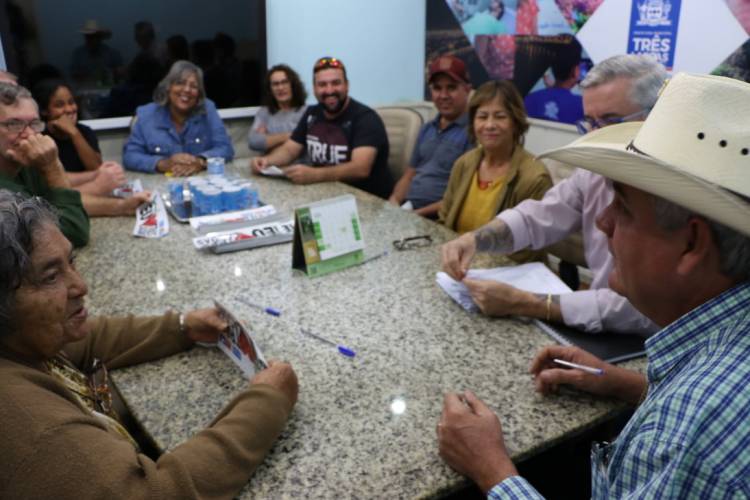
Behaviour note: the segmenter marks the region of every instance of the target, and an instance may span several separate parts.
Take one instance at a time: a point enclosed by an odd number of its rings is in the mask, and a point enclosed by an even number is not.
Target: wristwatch
[[[179,313],[178,316],[179,328],[179,332],[184,335],[186,332],[185,320],[185,316],[183,313]]]

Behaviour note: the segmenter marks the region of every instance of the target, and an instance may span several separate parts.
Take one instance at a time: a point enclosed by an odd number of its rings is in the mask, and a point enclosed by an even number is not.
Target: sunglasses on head
[[[314,66],[314,71],[319,71],[319,70],[332,68],[337,69],[344,69],[344,65],[342,61],[336,58],[330,57],[325,57],[318,59]]]

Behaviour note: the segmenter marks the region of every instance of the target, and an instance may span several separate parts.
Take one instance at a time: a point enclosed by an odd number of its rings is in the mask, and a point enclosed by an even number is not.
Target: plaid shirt
[[[613,445],[595,446],[592,451],[592,498],[750,498],[750,283],[743,283],[706,302],[650,338],[646,344],[649,361],[648,374],[649,390],[646,398]],[[487,495],[491,499],[541,497],[522,477],[514,476],[495,486]]]

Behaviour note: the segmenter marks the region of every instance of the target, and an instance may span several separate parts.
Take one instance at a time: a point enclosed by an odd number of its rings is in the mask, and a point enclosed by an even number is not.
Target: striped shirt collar
[[[692,357],[694,353],[705,346],[709,341],[711,336],[721,331],[722,324],[733,323],[738,315],[747,314],[750,309],[750,282],[744,282],[729,289],[699,306],[658,332],[646,341],[646,350],[648,358],[648,375],[649,383],[657,382],[665,377],[671,369]]]

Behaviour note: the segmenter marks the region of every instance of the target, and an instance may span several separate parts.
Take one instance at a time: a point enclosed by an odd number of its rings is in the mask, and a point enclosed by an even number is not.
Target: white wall
[[[369,105],[375,105],[407,101],[422,100],[424,80],[425,24],[426,0],[268,0],[266,4],[267,14],[267,50],[269,67],[279,63],[287,63],[298,72],[304,81],[312,103],[312,66],[319,57],[327,55],[340,58],[346,66],[350,84],[350,96]]]

